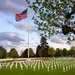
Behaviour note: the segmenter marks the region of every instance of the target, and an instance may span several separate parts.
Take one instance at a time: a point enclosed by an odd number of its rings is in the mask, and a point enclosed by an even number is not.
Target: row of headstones
[[[63,67],[63,72],[70,70],[70,69],[74,68],[75,66],[74,62],[73,63],[68,63],[68,62],[65,65],[65,62],[61,64],[61,63],[57,63],[52,61],[53,63],[50,63],[49,61],[39,61],[39,62],[37,62],[35,61],[35,62],[31,62],[31,63],[30,62],[27,62],[28,66],[31,66],[31,68],[33,68],[34,72],[37,66],[38,66],[38,71],[41,67],[42,66],[42,69],[47,68],[47,69],[49,71],[50,69],[53,70],[53,69],[56,69],[61,67]],[[55,63],[56,63],[56,64]],[[68,64],[67,64],[68,63]]]
[[[37,61],[39,62],[35,61],[36,62],[26,62],[29,67],[30,65],[32,69],[33,67],[34,72],[36,68],[38,65],[38,71],[41,67],[42,65],[42,69],[47,68],[48,72],[50,69],[52,70],[62,67],[67,65],[67,66],[71,65],[71,67],[69,67],[69,70],[72,69],[72,64],[75,62],[65,62],[67,61],[63,62],[60,62],[60,63],[57,61]],[[67,68],[64,67],[66,72]],[[73,67],[74,67],[74,66],[73,65]]]
[[[24,62],[23,63],[27,70],[29,65],[32,69],[33,67],[34,72],[37,66],[38,67],[38,71],[41,67],[42,65],[42,69],[47,68],[48,72],[51,68],[51,70],[56,69],[62,67],[63,67],[63,72],[67,71],[75,67],[75,64],[72,63],[71,65],[67,64],[63,63],[65,64],[52,64],[48,62],[48,64],[46,60],[46,62],[45,61],[41,61],[37,62],[30,62],[32,63],[28,62]],[[22,71],[23,67],[21,63],[23,62],[21,62],[20,61],[20,66]],[[54,62],[53,61],[53,63],[54,63]],[[17,63],[16,64],[17,66]],[[66,65],[67,65],[67,66],[66,67]]]
[[[75,63],[67,66],[63,66],[63,72],[69,71],[70,70],[74,68],[75,68]]]
[[[10,69],[12,69],[12,67],[13,67],[14,63],[16,63],[15,66],[17,70],[18,63],[20,64],[21,70],[23,70],[23,67],[25,66],[27,70],[29,65],[31,68],[33,68],[34,72],[37,66],[38,67],[38,70],[41,68],[42,65],[42,69],[47,68],[48,71],[50,71],[50,68],[51,70],[57,69],[57,68],[63,67],[63,72],[65,72],[75,67],[75,64],[72,63],[72,64],[69,65],[69,63],[68,64],[67,63],[65,64],[65,62],[62,64],[56,61],[34,61],[34,62],[27,62],[26,60],[25,62],[13,62],[10,64],[10,62],[7,63],[4,63],[2,65],[0,64],[0,70],[2,68],[2,66],[4,67],[5,64],[6,68],[9,66],[10,66]],[[25,65],[23,66],[23,65]],[[66,65],[68,65],[66,66]]]
[[[69,71],[70,70],[74,68],[75,68],[75,59],[71,61],[61,61],[63,62],[59,61],[61,62],[59,63],[54,64],[59,67],[58,68],[60,67],[63,68],[63,72]],[[56,70],[56,67],[55,68]]]
[[[27,67],[33,64],[34,66],[35,62],[34,63],[30,63],[26,61],[18,61],[20,62],[16,61],[14,62],[10,62],[6,63],[8,62],[2,63],[0,63],[0,69],[5,66],[6,68],[9,67],[10,67],[11,70],[14,64],[16,69],[17,69],[18,65],[19,63],[20,65],[21,71],[25,65],[26,70],[27,69],[29,68]],[[23,65],[24,65],[24,66],[23,67]]]
[[[37,65],[39,70],[41,65],[42,65],[42,68],[47,67],[47,64],[46,63],[41,61],[42,62],[38,61],[40,62],[34,61],[36,62],[30,62],[32,63],[28,62],[14,62],[10,63],[11,62],[5,63],[0,64],[0,69],[5,66],[6,66],[6,69],[9,65],[11,70],[14,64],[15,63],[15,68],[17,69],[18,64],[17,66],[18,63],[19,63],[22,70],[23,68],[23,67],[22,63],[23,63],[27,70],[28,66],[31,66],[29,67],[34,68],[34,71]]]

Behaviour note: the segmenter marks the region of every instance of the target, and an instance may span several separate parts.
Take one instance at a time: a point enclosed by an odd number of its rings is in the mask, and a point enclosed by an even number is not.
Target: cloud
[[[0,41],[0,46],[3,46],[7,48],[13,48],[17,47],[17,44],[12,44],[11,42],[7,41]]]
[[[19,9],[17,4],[13,3],[12,0],[0,0],[0,11],[1,11],[9,15],[9,13],[14,14],[12,13],[20,12],[20,9]]]
[[[58,43],[59,43],[63,44],[63,40],[57,36],[53,36],[51,39],[51,42]]]
[[[50,45],[50,47],[52,47],[56,49],[56,48],[60,48],[61,49],[66,48],[68,51],[70,48],[71,47],[67,44],[57,43],[51,42]]]
[[[24,0],[18,0],[20,1],[16,0],[12,0],[13,3],[15,3],[20,6],[27,7],[28,5],[26,1]]]
[[[56,35],[64,41],[67,40],[67,39],[66,35],[62,34],[60,34]]]
[[[20,13],[27,8],[28,8],[28,14],[28,16],[32,17],[34,12],[32,9],[31,9],[27,7],[29,6],[27,2],[24,0],[0,0],[0,11],[6,14],[7,15],[15,15],[16,13]]]
[[[28,24],[18,24],[14,25],[14,27],[20,30],[26,30],[28,33],[28,29],[30,33],[34,32],[38,33],[39,32],[37,28],[38,27],[34,27],[31,25],[28,26]]]
[[[18,33],[8,32],[1,32],[0,35],[0,44],[1,46],[12,47],[18,46],[20,44],[26,40],[22,39]]]

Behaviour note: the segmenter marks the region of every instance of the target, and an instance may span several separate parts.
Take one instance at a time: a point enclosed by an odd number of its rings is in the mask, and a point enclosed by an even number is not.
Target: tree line
[[[70,49],[70,50],[65,49],[67,48],[60,49],[58,48],[54,49],[53,47],[49,47],[47,41],[48,40],[44,37],[42,37],[40,41],[40,45],[38,45],[36,49],[36,53],[35,54],[32,48],[29,48],[29,57],[75,57],[75,46],[72,46]],[[14,48],[12,48],[8,53],[7,50],[2,46],[0,46],[0,58],[27,58],[28,56],[28,49],[26,49],[22,52],[21,53],[20,55],[19,55],[17,50]]]
[[[67,48],[60,49],[58,48],[54,49],[53,47],[49,47],[47,41],[48,40],[44,37],[42,37],[40,41],[41,44],[37,46],[36,52],[36,56],[39,57],[67,57],[72,56],[70,57],[75,57],[75,46],[72,46],[70,49],[70,50],[65,49]]]

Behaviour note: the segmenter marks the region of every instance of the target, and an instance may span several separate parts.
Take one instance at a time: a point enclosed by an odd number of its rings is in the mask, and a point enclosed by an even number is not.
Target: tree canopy
[[[37,46],[36,56],[41,56],[39,57],[43,56],[41,57],[47,57],[48,55],[48,51],[49,45],[48,47],[47,39],[46,38],[42,36],[40,41],[40,45]]]
[[[9,53],[9,57],[14,58],[18,58],[19,56],[17,50],[14,48],[12,48]]]
[[[24,57],[22,58],[27,57],[28,57],[28,48],[26,49],[22,52],[21,57]],[[29,48],[29,57],[34,57],[35,55],[32,48]]]
[[[2,46],[0,46],[0,58],[6,58],[7,57],[7,53],[6,49]]]
[[[52,47],[51,46],[48,50],[48,56],[49,56],[53,57],[55,54],[55,49]]]
[[[63,34],[69,37],[66,38],[70,41],[74,41],[75,39],[75,19],[74,21],[75,17],[75,14],[74,16],[75,11],[74,7],[75,9],[75,0],[36,0],[32,2],[32,0],[30,3],[30,0],[26,0],[28,3],[30,8],[32,8],[34,10],[35,14],[32,19],[33,19],[35,24],[38,25],[38,30],[42,31],[41,32],[41,36],[42,35],[46,37],[50,37],[49,38],[54,35],[61,34]]]

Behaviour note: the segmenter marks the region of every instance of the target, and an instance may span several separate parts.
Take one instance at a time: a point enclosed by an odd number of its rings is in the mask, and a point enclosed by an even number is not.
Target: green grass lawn
[[[30,66],[28,66],[28,69],[25,68],[24,64],[22,63],[23,66],[23,70],[21,70],[20,64],[18,63],[17,69],[15,68],[15,64],[12,66],[12,69],[10,69],[10,66],[8,66],[7,69],[6,66],[2,67],[2,69],[0,69],[0,75],[75,75],[75,67],[65,72],[63,72],[63,68],[62,67],[60,67],[56,69],[51,70],[51,69],[48,71],[47,68],[45,67],[42,69],[42,66],[40,65],[40,69],[38,69],[38,63],[37,66],[36,66],[35,71],[34,70],[33,68],[31,68]],[[72,62],[69,63],[69,62],[66,63],[71,64]],[[65,61],[66,62],[66,61]],[[67,65],[67,64],[66,64]],[[34,65],[33,66],[34,66]]]
[[[10,70],[9,68],[5,69],[7,68],[0,69],[0,75],[75,75],[75,68],[70,70],[71,71],[68,71],[64,73],[61,68],[53,70],[54,71],[49,71],[49,73],[46,69],[42,69],[33,71],[33,69],[28,69],[30,68],[21,70],[20,68],[16,69],[14,67]]]

